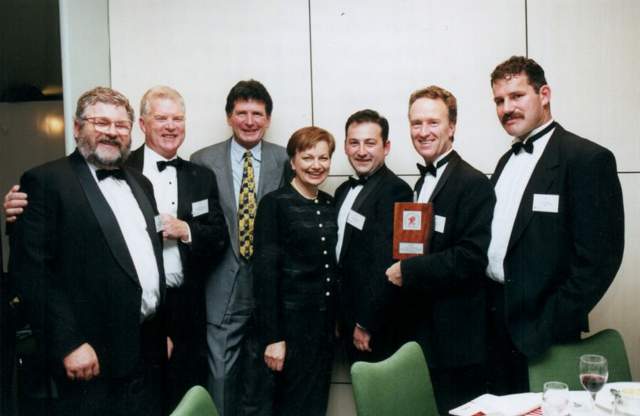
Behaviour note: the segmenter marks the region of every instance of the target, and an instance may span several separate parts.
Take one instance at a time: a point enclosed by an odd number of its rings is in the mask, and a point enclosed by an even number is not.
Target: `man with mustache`
[[[404,315],[401,322],[407,339],[417,341],[423,349],[429,368],[439,413],[446,414],[452,409],[486,392],[486,299],[484,270],[487,264],[486,252],[490,239],[490,226],[495,197],[492,187],[486,176],[465,162],[453,148],[457,117],[457,100],[453,94],[439,86],[430,86],[412,93],[409,102],[410,133],[414,147],[426,163],[426,167],[419,165],[421,176],[415,186],[415,202],[433,203],[433,230],[428,245],[428,253],[394,263],[386,272],[389,281],[403,288]]]
[[[46,368],[41,369],[53,378],[59,397],[51,401],[54,415],[161,415],[163,371],[170,342],[164,335],[163,304],[165,289],[161,241],[154,220],[157,214],[151,184],[139,173],[123,165],[129,154],[133,111],[125,96],[109,88],[99,87],[85,93],[79,98],[74,120],[74,133],[78,149],[69,156],[28,170],[21,178],[21,188],[29,194],[29,208],[14,223],[11,232],[10,274],[27,312],[29,320],[46,356]]]
[[[498,118],[507,133],[513,137],[512,148],[499,161],[491,180],[495,187],[497,201],[492,223],[492,237],[488,252],[489,263],[486,272],[490,279],[490,391],[497,394],[529,391],[527,361],[545,352],[552,344],[579,340],[582,331],[589,331],[588,314],[607,290],[620,265],[624,243],[624,217],[621,188],[617,175],[615,157],[609,150],[567,131],[553,120],[550,107],[551,91],[541,66],[533,60],[525,57],[514,56],[496,67],[491,75],[491,84]]]
[[[286,177],[288,158],[285,148],[262,140],[270,124],[273,104],[269,93],[260,82],[253,80],[239,81],[229,92],[226,104],[227,122],[232,129],[234,135],[226,141],[209,146],[194,153],[191,158],[192,162],[214,172],[219,196],[219,203],[228,227],[230,241],[216,266],[208,271],[205,283],[206,315],[209,374],[208,387],[221,415],[235,415],[240,405],[240,356],[243,340],[254,305],[253,286],[250,264],[253,236],[252,225],[257,204],[262,196],[278,188]],[[184,139],[184,132],[176,134],[181,128],[179,111],[171,116],[171,131],[153,135],[154,128],[164,127],[164,123],[152,123],[151,118],[145,122],[144,111],[141,115],[141,127],[151,134],[150,142],[157,141],[153,147],[168,155],[175,154],[178,138]],[[7,222],[14,222],[28,204],[27,195],[16,185],[5,195],[4,208]],[[185,234],[183,221],[163,216],[166,237],[176,240]],[[134,154],[132,162],[138,169],[142,168],[142,150],[138,149]],[[243,208],[244,215],[239,215],[240,201],[250,200]],[[210,202],[210,215],[214,213],[216,203]],[[218,250],[218,242],[211,247],[211,255]],[[215,193],[214,184],[209,191]],[[245,194],[242,189],[251,191]]]
[[[346,122],[344,148],[349,161],[356,174],[337,188],[335,198],[338,215],[338,241],[335,253],[342,278],[340,282],[341,316],[341,336],[345,344],[349,361],[379,361],[388,357],[396,350],[400,343],[396,318],[398,290],[386,280],[385,271],[393,262],[393,219],[395,202],[411,201],[412,195],[411,188],[385,166],[385,158],[390,151],[389,122],[375,111],[367,109],[352,114]]]

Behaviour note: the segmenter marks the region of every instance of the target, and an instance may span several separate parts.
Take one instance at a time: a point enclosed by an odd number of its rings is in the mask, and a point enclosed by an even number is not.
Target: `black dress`
[[[302,196],[289,184],[281,188],[264,196],[259,204],[254,231],[254,256],[252,260],[256,306],[254,316],[255,322],[248,349],[253,350],[252,369],[244,375],[250,379],[245,384],[245,414],[276,415],[326,415],[333,351],[336,283],[335,266],[335,248],[337,236],[336,214],[332,198],[322,191],[313,201]],[[286,354],[282,373],[268,370],[263,358],[266,346],[279,341],[286,341]]]

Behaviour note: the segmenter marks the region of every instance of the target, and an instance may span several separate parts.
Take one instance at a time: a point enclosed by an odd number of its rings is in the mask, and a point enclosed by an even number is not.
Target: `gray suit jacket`
[[[232,312],[236,309],[231,301],[232,294],[235,284],[243,285],[235,290],[244,293],[251,291],[252,279],[249,268],[240,266],[241,259],[239,254],[238,241],[238,221],[230,153],[232,138],[222,142],[206,147],[194,153],[191,157],[192,162],[212,170],[215,174],[219,192],[219,200],[229,230],[230,242],[222,257],[221,261],[213,270],[206,282],[207,322],[220,325],[227,311]],[[284,147],[263,141],[258,193],[257,198],[259,202],[263,195],[276,189],[282,185],[288,166],[288,157]]]

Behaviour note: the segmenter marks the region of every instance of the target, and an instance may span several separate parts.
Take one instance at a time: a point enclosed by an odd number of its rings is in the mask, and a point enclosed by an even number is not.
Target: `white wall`
[[[67,154],[71,153],[75,147],[75,141],[73,137],[73,117],[78,97],[84,92],[96,86],[107,86],[111,85],[110,72],[108,2],[109,0],[59,0],[62,65],[65,129],[65,140]]]
[[[616,154],[624,192],[627,221],[625,258],[618,278],[591,316],[593,330],[611,326],[623,331],[636,380],[640,377],[640,310],[633,307],[640,289],[633,273],[639,268],[639,226],[640,145],[638,140],[640,91],[636,73],[640,59],[640,2],[633,0],[495,0],[479,2],[471,0],[438,1],[434,0],[370,0],[366,2],[330,0],[249,0],[242,2],[191,0],[176,2],[165,0],[132,1],[108,0],[111,85],[128,95],[136,105],[144,91],[155,84],[170,84],[183,93],[188,107],[187,140],[181,152],[183,157],[204,146],[226,139],[230,134],[223,111],[226,94],[236,81],[252,77],[263,82],[271,93],[275,104],[269,140],[283,145],[294,130],[312,122],[333,132],[339,142],[343,139],[343,124],[350,113],[369,106],[390,118],[392,148],[387,164],[413,185],[417,158],[409,143],[406,116],[408,95],[415,89],[434,83],[451,90],[459,99],[459,119],[455,145],[463,156],[482,171],[490,174],[499,156],[508,148],[509,139],[495,119],[488,76],[495,65],[511,55],[528,53],[545,67],[553,93],[553,114],[564,126],[610,148]],[[336,384],[332,392],[331,414],[352,414],[347,385]],[[339,146],[333,162],[333,175],[326,187],[333,190],[351,171]],[[349,379],[343,367],[335,376],[337,381]],[[136,131],[135,145],[142,143],[142,136]]]

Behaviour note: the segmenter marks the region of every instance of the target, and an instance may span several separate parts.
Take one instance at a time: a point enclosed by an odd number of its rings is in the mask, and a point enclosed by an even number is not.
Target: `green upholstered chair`
[[[171,414],[171,416],[219,416],[218,412],[207,390],[201,386],[197,385],[188,390],[176,408]]]
[[[632,381],[629,364],[623,340],[620,334],[615,329],[605,329],[589,337],[573,343],[554,345],[543,355],[529,361],[529,376],[530,392],[542,392],[544,382],[553,380],[565,382],[571,390],[583,390],[579,378],[579,357],[584,354],[599,354],[607,358],[609,371],[608,382]]]
[[[351,368],[352,383],[357,412],[358,416],[426,416],[438,414],[433,390],[427,365],[421,348],[416,342],[409,342],[401,347],[397,352],[387,359],[378,363],[355,362]]]

